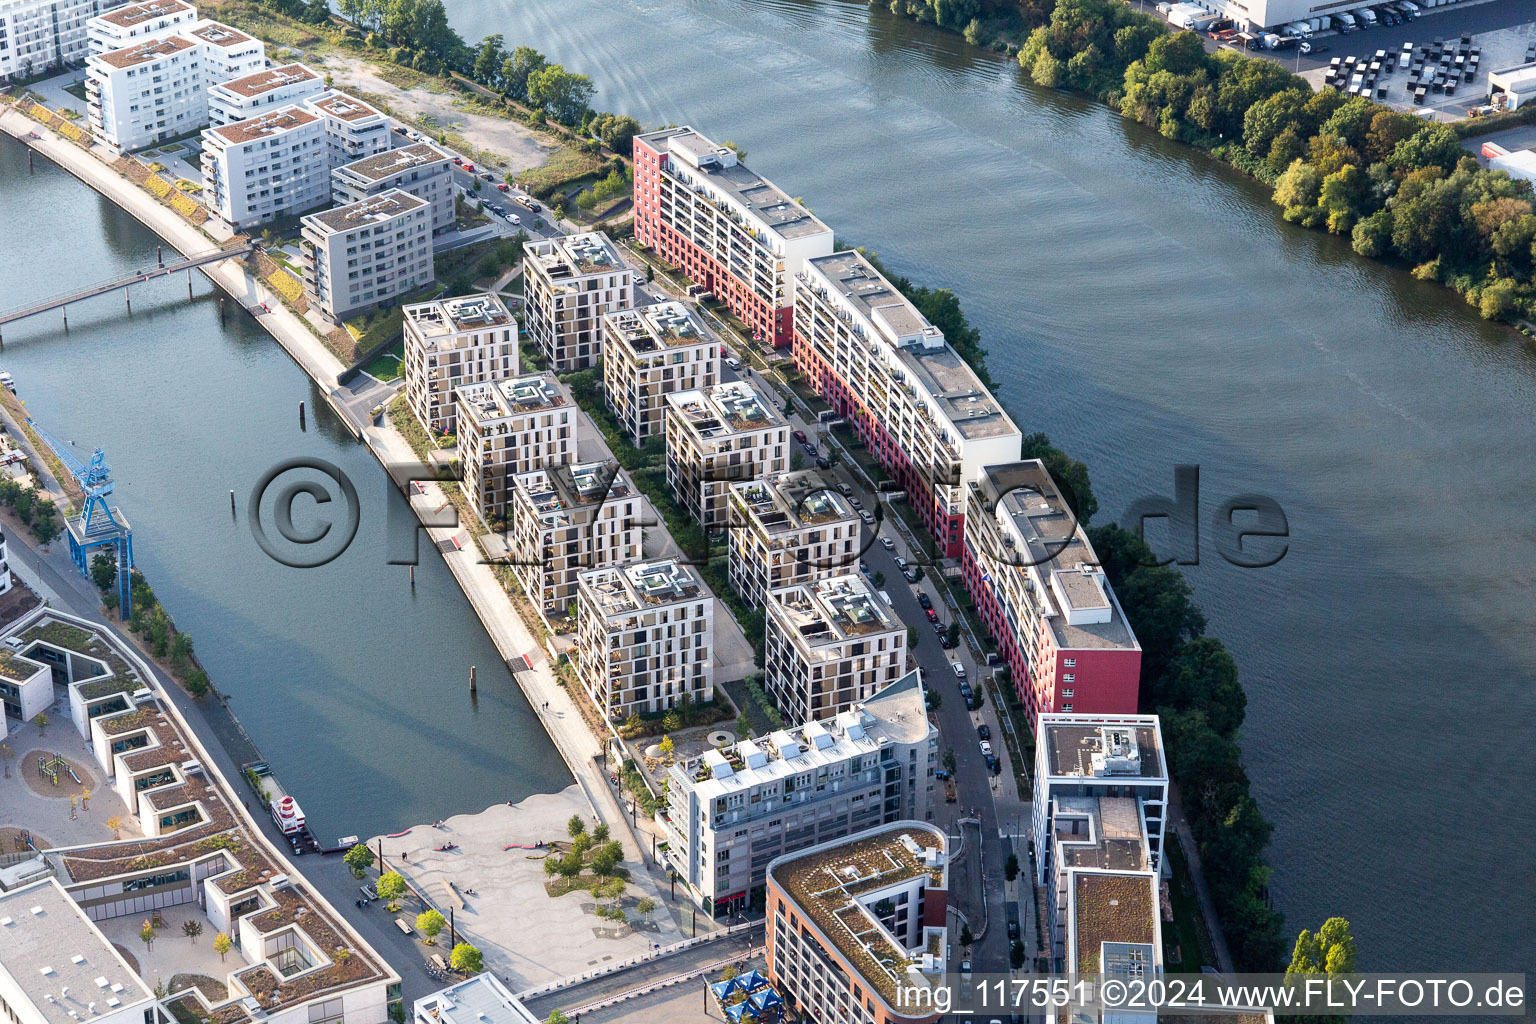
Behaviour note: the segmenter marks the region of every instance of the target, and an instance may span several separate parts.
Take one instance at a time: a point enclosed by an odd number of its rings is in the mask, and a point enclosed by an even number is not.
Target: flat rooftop
[[[527,242],[524,246],[525,256],[532,257],[552,278],[577,277],[610,272],[625,266],[616,247],[606,234],[601,232],[587,232],[558,238]]]
[[[226,25],[211,21],[186,31],[190,34],[205,43],[223,48],[231,47],[252,41],[252,37]]]
[[[540,1024],[509,990],[492,974],[487,972],[457,983],[415,1002],[417,1019],[428,1018],[436,1024]]]
[[[1060,852],[1059,865],[1063,867],[1127,871],[1149,871],[1149,853],[1146,833],[1141,820],[1140,803],[1136,798],[1123,797],[1063,796],[1055,798],[1053,818],[1056,829],[1053,839]],[[1079,831],[1069,831],[1075,823]]]
[[[449,155],[430,143],[418,142],[354,161],[338,167],[336,173],[346,173],[370,181],[379,181],[403,172],[440,162],[447,164],[451,159]]]
[[[775,474],[759,479],[730,484],[731,495],[755,522],[767,533],[778,534],[844,521],[857,522],[857,517],[842,495],[831,489],[819,475],[809,469]]]
[[[309,101],[312,107],[335,119],[348,122],[353,122],[369,118],[382,118],[380,112],[362,101],[342,93],[334,91],[323,97]]]
[[[579,585],[592,593],[604,614],[609,616],[664,607],[712,596],[710,590],[693,568],[674,559],[663,559],[619,567],[610,567],[587,570],[579,575]]]
[[[916,308],[858,252],[849,250],[807,261],[887,345],[896,362],[898,374],[904,374],[936,404],[937,410],[964,439],[980,439],[1020,433],[1015,425],[975,373]]]
[[[153,994],[56,880],[49,879],[0,894],[0,974],[8,975],[44,1018],[54,1024],[79,1024],[95,1015],[113,1013],[154,1000]]]
[[[768,877],[803,914],[813,922],[823,936],[883,999],[888,1006],[895,1006],[897,985],[910,985],[918,979],[908,969],[921,966],[921,949],[909,949],[881,924],[875,908],[880,893],[895,885],[921,878],[925,887],[945,888],[947,848],[945,835],[931,826],[908,821],[870,830],[851,838],[776,859],[768,865]],[[941,968],[942,960],[929,963],[930,969]],[[942,940],[943,928],[936,929]]]
[[[320,225],[329,232],[345,231],[367,226],[428,206],[426,202],[399,189],[390,189],[379,194],[342,207],[305,216],[302,220]]]
[[[667,349],[717,343],[717,339],[682,302],[668,301],[639,308],[611,313],[605,318],[617,333],[617,337],[637,353],[655,352]]]
[[[716,144],[691,127],[682,126],[645,134],[637,137],[656,151],[676,155],[677,161],[668,161],[674,173],[697,174],[705,186],[732,200],[763,228],[789,240],[830,232],[829,228],[784,192],[737,160],[734,151]]]
[[[500,297],[492,293],[477,293],[469,295],[438,299],[403,306],[405,321],[423,338],[435,338],[457,333],[510,325],[513,321],[512,315]],[[390,195],[400,190],[391,190],[380,195]]]
[[[557,525],[571,520],[569,513],[594,508],[611,499],[621,499],[632,496],[635,492],[628,478],[614,459],[529,471],[514,478],[516,488],[527,494],[536,511],[548,523]]]
[[[105,22],[124,28],[133,28],[147,21],[182,12],[190,12],[194,10],[191,6],[178,0],[147,0],[147,2],[128,5],[98,16]]]
[[[318,117],[294,105],[266,113],[259,116],[211,130],[213,134],[232,144],[241,144],[260,140],[318,122]]]
[[[99,55],[98,59],[118,69],[131,68],[194,48],[198,44],[182,35],[173,35],[149,41],[138,43]]]
[[[224,90],[246,98],[254,98],[283,87],[300,83],[322,80],[312,71],[300,63],[291,63],[213,85],[211,89]]]
[[[1089,974],[1098,973],[1105,943],[1128,943],[1150,948],[1155,952],[1158,924],[1157,914],[1156,879],[1150,874],[1126,874],[1079,872],[1074,875],[1071,902],[1071,914],[1075,939],[1072,951],[1074,963],[1069,963],[1069,973]],[[1149,963],[1146,970],[1149,975],[1158,965]]]
[[[511,417],[532,414],[559,407],[575,405],[569,390],[552,372],[541,372],[503,380],[463,386],[455,389],[460,404],[474,424],[480,425]]]
[[[1052,778],[1102,779],[1107,782],[1166,779],[1158,719],[1154,716],[1103,717],[1086,715],[1043,715],[1039,723],[1039,730],[1046,745],[1046,764]]]
[[[677,410],[688,427],[702,439],[714,439],[738,433],[788,425],[779,407],[766,400],[754,386],[744,381],[733,381],[703,388],[669,394],[666,398],[668,404]]]
[[[790,632],[812,648],[836,644],[878,633],[901,630],[905,627],[891,615],[861,573],[849,573],[844,575],[824,577],[802,584],[795,584],[769,591],[768,608],[770,616],[778,619]]]

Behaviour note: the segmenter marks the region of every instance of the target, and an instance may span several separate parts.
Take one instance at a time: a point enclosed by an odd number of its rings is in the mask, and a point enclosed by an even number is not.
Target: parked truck
[[[1332,16],[1333,27],[1342,34],[1347,34],[1354,31],[1357,26],[1356,21],[1350,13],[1346,12]]]
[[[1366,7],[1352,13],[1359,18],[1363,29],[1373,27],[1378,24],[1378,15],[1373,9]]]

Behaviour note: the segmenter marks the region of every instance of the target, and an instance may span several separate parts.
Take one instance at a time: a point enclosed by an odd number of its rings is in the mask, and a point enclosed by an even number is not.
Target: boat
[[[13,376],[7,371],[0,370],[0,386],[3,386],[13,394],[17,394]]]
[[[293,797],[285,795],[271,805],[271,811],[274,819],[279,829],[284,835],[295,836],[302,834],[305,829],[305,817],[299,805]]]

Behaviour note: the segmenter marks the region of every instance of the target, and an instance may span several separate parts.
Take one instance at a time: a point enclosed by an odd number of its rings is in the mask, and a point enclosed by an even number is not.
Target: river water
[[[179,626],[192,634],[199,657],[286,788],[299,799],[323,843],[348,834],[372,835],[570,785],[570,775],[441,559],[424,543],[413,593],[404,567],[385,565],[385,477],[376,459],[341,427],[303,371],[248,316],[232,312],[221,328],[216,295],[206,278],[194,274],[194,302],[182,277],[134,287],[132,318],[126,317],[120,294],[71,307],[67,335],[56,313],[6,327],[0,365],[12,373],[30,414],[60,440],[105,448],[116,486],[114,497],[134,527],[136,561]],[[29,176],[26,148],[0,136],[0,308],[121,276],[155,263],[157,239],[122,210],[41,157]],[[357,487],[363,515],[356,539],[341,559],[312,571],[284,568],[261,554],[248,529],[244,502],[262,474],[278,459],[313,456],[340,466]],[[478,668],[478,700],[470,702],[467,679],[471,664]],[[297,407],[302,400],[309,410],[308,432],[299,431]],[[238,519],[229,514],[229,490],[239,494]]]
[[[455,26],[471,41],[496,31],[596,79],[598,107],[631,114],[646,124],[686,123],[747,148],[751,165],[812,206],[844,241],[869,246],[914,281],[954,288],[985,339],[999,392],[1026,431],[1042,430],[1091,467],[1104,518],[1119,517],[1138,496],[1172,493],[1174,464],[1199,464],[1205,515],[1227,496],[1257,490],[1282,503],[1294,534],[1288,556],[1270,570],[1239,570],[1223,562],[1207,539],[1202,565],[1186,570],[1212,626],[1239,658],[1250,702],[1243,747],[1258,797],[1275,826],[1273,890],[1293,932],[1335,913],[1349,917],[1371,968],[1509,969],[1536,961],[1530,898],[1536,655],[1532,452],[1536,452],[1536,352],[1519,336],[1479,321],[1451,294],[1353,256],[1343,242],[1284,225],[1258,188],[1094,105],[1024,84],[1015,63],[863,4],[822,0],[448,0]]]
[[[1229,494],[1262,491],[1285,507],[1293,536],[1288,556],[1266,571],[1231,568],[1207,541],[1201,566],[1185,568],[1212,626],[1239,658],[1249,698],[1244,754],[1263,808],[1275,824],[1273,890],[1293,932],[1337,913],[1351,918],[1368,968],[1497,970],[1536,962],[1529,903],[1536,661],[1531,592],[1536,541],[1529,507],[1536,436],[1536,352],[1518,336],[1479,321],[1449,293],[1354,257],[1341,242],[1284,225],[1257,188],[1095,106],[1023,84],[1013,63],[861,4],[812,0],[448,0],[466,39],[497,31],[596,78],[599,104],[654,124],[686,122],[747,147],[751,164],[814,208],[848,242],[867,245],[912,279],[954,288],[985,337],[1000,394],[1026,431],[1042,430],[1091,467],[1105,520],[1143,495],[1171,493],[1174,464],[1199,464],[1205,514]],[[181,282],[159,285],[160,309],[138,298],[131,322],[106,298],[77,311],[66,339],[51,323],[8,332],[3,358],[36,413],[65,436],[107,445],[146,569],[256,739],[319,819],[361,833],[562,785],[567,776],[510,681],[483,682],[497,658],[440,562],[424,558],[414,598],[384,561],[367,503],[380,471],[334,426],[297,433],[295,403],[320,404],[302,374],[260,330],[235,317],[223,331],[207,297],[189,308]],[[52,167],[28,179],[24,151],[0,144],[0,306],[144,264],[154,243],[138,226]],[[340,562],[308,574],[273,567],[227,513],[227,494],[284,454],[321,454],[366,481],[360,539]],[[464,697],[468,664],[481,666],[479,714]]]

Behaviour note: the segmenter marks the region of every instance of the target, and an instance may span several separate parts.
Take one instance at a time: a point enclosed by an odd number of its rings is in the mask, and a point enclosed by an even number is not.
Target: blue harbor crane
[[[54,438],[29,416],[28,424],[61,461],[80,486],[86,498],[80,513],[66,517],[66,529],[69,537],[71,557],[86,578],[90,579],[90,561],[95,550],[104,549],[116,562],[120,618],[126,620],[131,617],[131,570],[133,566],[132,530],[121,509],[108,504],[106,499],[114,490],[103,449],[95,448],[88,463],[81,462],[68,445]]]

